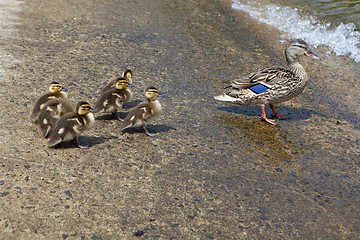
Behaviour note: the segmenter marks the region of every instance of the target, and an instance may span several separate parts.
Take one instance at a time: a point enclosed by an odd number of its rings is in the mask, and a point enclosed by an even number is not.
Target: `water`
[[[16,13],[20,11],[20,1],[10,0],[0,0],[0,57],[1,61],[0,70],[0,84],[4,84],[5,80],[4,76],[6,75],[5,67],[11,65],[16,60],[8,53],[7,48],[8,46],[4,43],[6,39],[12,36],[14,31],[14,27],[17,23]],[[8,137],[9,133],[1,127],[0,129],[0,146],[4,143]],[[2,85],[0,92],[0,97],[5,96],[7,91]],[[4,117],[0,119],[1,126],[3,126]]]
[[[3,40],[8,37],[11,36],[14,31],[13,27],[17,24],[17,20],[16,13],[20,10],[19,5],[22,3],[19,1],[0,0],[0,41]],[[11,57],[7,52],[6,50],[6,46],[2,44],[0,44],[0,57],[3,61],[2,65],[8,64],[7,63],[7,61],[10,61]],[[0,77],[4,75],[4,73],[5,73],[1,65],[0,70]]]
[[[359,30],[360,26],[360,1],[337,1],[333,0],[303,1],[296,0],[288,1],[256,1],[234,0],[232,8],[247,12],[253,18],[263,23],[265,23],[277,28],[281,31],[283,40],[295,38],[302,38],[311,45],[316,46],[326,46],[332,52],[340,56],[347,56],[354,60],[356,63],[360,63],[360,34]]]

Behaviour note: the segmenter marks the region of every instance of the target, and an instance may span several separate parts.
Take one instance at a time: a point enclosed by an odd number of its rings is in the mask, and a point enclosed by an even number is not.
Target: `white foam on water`
[[[316,46],[322,45],[326,46],[337,55],[344,56],[348,56],[358,63],[360,62],[360,32],[355,30],[355,24],[344,24],[342,23],[335,27],[328,23],[320,23],[314,16],[302,16],[299,14],[300,10],[295,8],[273,4],[263,5],[257,2],[243,3],[239,0],[234,0],[232,7],[239,10],[249,13],[251,17],[261,22],[275,27],[283,32],[282,38],[300,38],[304,40],[309,44]]]

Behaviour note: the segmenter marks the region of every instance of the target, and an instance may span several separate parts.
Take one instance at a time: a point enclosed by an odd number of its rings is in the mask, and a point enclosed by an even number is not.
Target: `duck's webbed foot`
[[[272,117],[275,117],[279,119],[285,119],[289,118],[289,117],[281,113],[278,113],[278,112],[275,108],[273,104],[269,104],[269,105],[273,112]]]
[[[275,120],[269,119],[267,118],[265,110],[265,104],[261,104],[261,113],[262,111],[261,119],[273,125],[277,125],[276,124]]]

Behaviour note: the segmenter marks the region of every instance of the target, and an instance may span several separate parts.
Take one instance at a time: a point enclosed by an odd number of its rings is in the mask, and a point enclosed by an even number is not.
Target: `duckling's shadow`
[[[285,120],[289,121],[304,120],[311,118],[312,114],[319,114],[313,110],[311,110],[303,108],[296,108],[288,106],[278,106],[275,108],[279,111],[278,112],[283,114],[289,117]],[[247,115],[254,116],[259,116],[261,115],[261,111],[260,106],[221,106],[223,107],[218,107],[219,110],[224,111],[231,113]],[[266,111],[269,118],[273,118],[271,117],[271,113],[272,113],[270,109],[267,109]]]
[[[159,124],[155,125],[148,125],[147,129],[151,132],[159,133],[162,132],[169,132],[171,130],[176,130],[176,128],[166,125],[162,124]]]
[[[118,120],[111,114],[106,114],[102,115],[95,117],[96,120]],[[120,118],[124,119],[128,113],[126,112],[120,112],[118,113]]]
[[[120,117],[120,118],[124,119],[132,108],[138,105],[141,101],[142,100],[135,100],[130,102],[129,102],[123,105],[123,110],[119,112],[118,113]],[[116,118],[111,114],[103,114],[98,116],[94,119],[99,120],[116,120]]]
[[[157,124],[159,125],[147,125],[147,128],[150,133],[154,133],[155,134],[164,132],[168,132],[171,130],[176,130],[176,128],[167,125],[161,124]],[[126,129],[123,131],[130,134],[141,133],[139,132],[144,133],[144,132],[143,128],[139,127],[133,127],[131,128]]]
[[[138,104],[142,102],[142,101],[138,99],[130,102],[125,103],[123,106],[124,110],[129,110],[134,107],[138,105]]]
[[[117,138],[113,136],[109,137],[101,137],[85,136],[81,136],[79,139],[80,144],[83,145],[87,146],[90,148],[96,145],[103,143],[109,139]],[[77,148],[75,141],[68,141],[66,142],[62,142],[52,148],[54,149],[64,149]]]

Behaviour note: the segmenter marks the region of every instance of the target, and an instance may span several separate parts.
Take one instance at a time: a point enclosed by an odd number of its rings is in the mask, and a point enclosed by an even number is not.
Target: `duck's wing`
[[[281,79],[289,76],[294,74],[289,70],[283,67],[267,67],[257,72],[250,74],[248,78],[244,79],[239,79],[233,80],[231,81],[231,85],[230,87],[238,89],[247,89],[252,87],[260,83],[264,83],[268,85],[271,85],[276,83]]]

